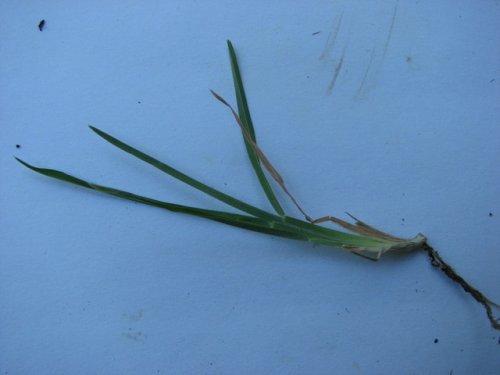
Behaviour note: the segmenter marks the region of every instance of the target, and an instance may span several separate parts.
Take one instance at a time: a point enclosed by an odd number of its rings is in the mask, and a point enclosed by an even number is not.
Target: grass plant
[[[58,170],[36,167],[18,158],[15,158],[29,169],[46,176],[117,197],[172,211],[200,217],[240,228],[284,238],[305,241],[320,245],[335,247],[376,262],[386,253],[406,253],[414,251],[424,251],[428,253],[432,265],[440,269],[451,279],[458,283],[480,303],[484,306],[492,327],[500,329],[499,320],[494,318],[492,308],[497,305],[468,283],[449,265],[441,257],[428,243],[426,237],[420,233],[410,239],[399,238],[381,231],[350,215],[353,222],[330,216],[313,219],[305,212],[288,189],[283,178],[258,146],[256,136],[249,109],[236,54],[232,44],[228,40],[228,46],[237,104],[237,111],[223,98],[212,90],[212,95],[230,110],[241,131],[249,159],[262,188],[274,211],[270,213],[211,187],[195,179],[93,126],[89,128],[100,137],[114,146],[178,180],[236,209],[242,213],[233,213],[194,207],[161,201],[122,190],[93,183]],[[287,215],[280,204],[271,184],[272,180],[291,200],[303,217],[303,220]],[[331,229],[317,224],[331,222],[343,230]]]

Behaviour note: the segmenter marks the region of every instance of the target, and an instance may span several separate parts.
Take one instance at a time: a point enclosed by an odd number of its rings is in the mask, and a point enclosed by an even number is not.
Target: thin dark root
[[[478,302],[485,308],[487,315],[492,327],[497,330],[500,330],[500,319],[496,319],[493,315],[493,311],[492,306],[499,306],[487,298],[479,291],[467,282],[449,265],[442,259],[438,252],[425,242],[423,248],[428,254],[430,258],[432,266],[437,267],[446,274],[449,278],[457,283]]]

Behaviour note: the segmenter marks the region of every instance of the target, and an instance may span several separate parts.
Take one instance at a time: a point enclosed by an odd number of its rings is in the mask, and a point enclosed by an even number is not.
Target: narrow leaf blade
[[[253,231],[276,236],[299,240],[308,240],[308,237],[297,232],[295,227],[280,223],[275,222],[271,222],[255,217],[221,211],[205,209],[166,202],[146,197],[121,190],[92,183],[78,178],[58,170],[35,167],[16,157],[16,160],[28,168],[42,175],[110,195],[123,199],[132,201],[151,206],[168,210],[173,212],[182,213],[203,218],[233,226]]]
[[[253,206],[208,186],[197,180],[154,158],[134,148],[106,133],[92,126],[89,126],[93,131],[111,144],[124,151],[149,164],[167,174],[201,191],[210,196],[244,212],[268,220],[274,220],[279,219],[279,217]]]
[[[236,96],[239,116],[244,126],[250,134],[254,142],[256,143],[256,137],[249,109],[243,84],[235,51],[230,41],[227,41],[229,52]],[[248,156],[260,183],[270,203],[277,213],[281,216],[285,215],[284,211],[276,197],[263,171],[258,157],[255,151],[243,136]]]

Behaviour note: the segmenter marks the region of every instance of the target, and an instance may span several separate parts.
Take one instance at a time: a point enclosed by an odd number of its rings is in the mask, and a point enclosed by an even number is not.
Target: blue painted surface
[[[386,258],[376,264],[337,250],[265,236],[108,197],[41,177],[16,164],[13,154],[39,166],[58,168],[99,183],[174,202],[218,209],[227,208],[107,145],[86,127],[95,125],[219,189],[270,210],[245,156],[240,134],[229,112],[208,94],[211,88],[235,104],[225,40],[231,38],[237,50],[259,142],[300,202],[312,216],[352,214],[398,236],[411,237],[420,231],[464,277],[495,301],[500,301],[498,234],[500,212],[498,168],[500,149],[499,5],[496,1],[473,2],[339,1],[252,3],[178,1],[70,2],[29,2],[5,1],[0,4],[0,104],[1,110],[0,145],[0,374],[495,374],[500,365],[499,334],[491,329],[482,308],[430,266],[424,254]],[[279,195],[288,212],[298,214],[283,195]]]

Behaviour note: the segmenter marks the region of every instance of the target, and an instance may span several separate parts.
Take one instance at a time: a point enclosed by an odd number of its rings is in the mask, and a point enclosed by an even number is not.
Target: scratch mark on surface
[[[129,332],[126,332],[122,333],[123,337],[124,337],[131,340],[141,342],[145,340],[147,336],[141,332],[139,331],[136,332],[129,328]]]
[[[363,77],[359,87],[355,96],[355,98],[359,98],[363,90],[368,76],[371,69],[373,60],[375,55],[375,48],[373,48],[372,51],[370,59]]]
[[[342,21],[343,16],[343,12],[339,18],[336,25],[335,29],[330,32],[325,45],[323,52],[320,57],[319,59],[322,60],[333,50],[338,34]]]
[[[334,87],[338,77],[341,70],[344,58],[346,48],[345,46],[340,59],[335,68],[335,72],[333,77],[328,87],[327,91],[327,95],[331,95],[333,91]]]
[[[138,321],[142,320],[143,316],[143,309],[139,310],[135,313],[128,314],[124,313],[121,315],[125,318],[129,318],[127,319],[134,321]]]
[[[398,5],[398,0],[395,5],[392,17],[391,22],[386,40],[384,46],[382,57],[382,60],[384,60],[386,55],[387,51],[393,32],[395,21],[397,13]]]

